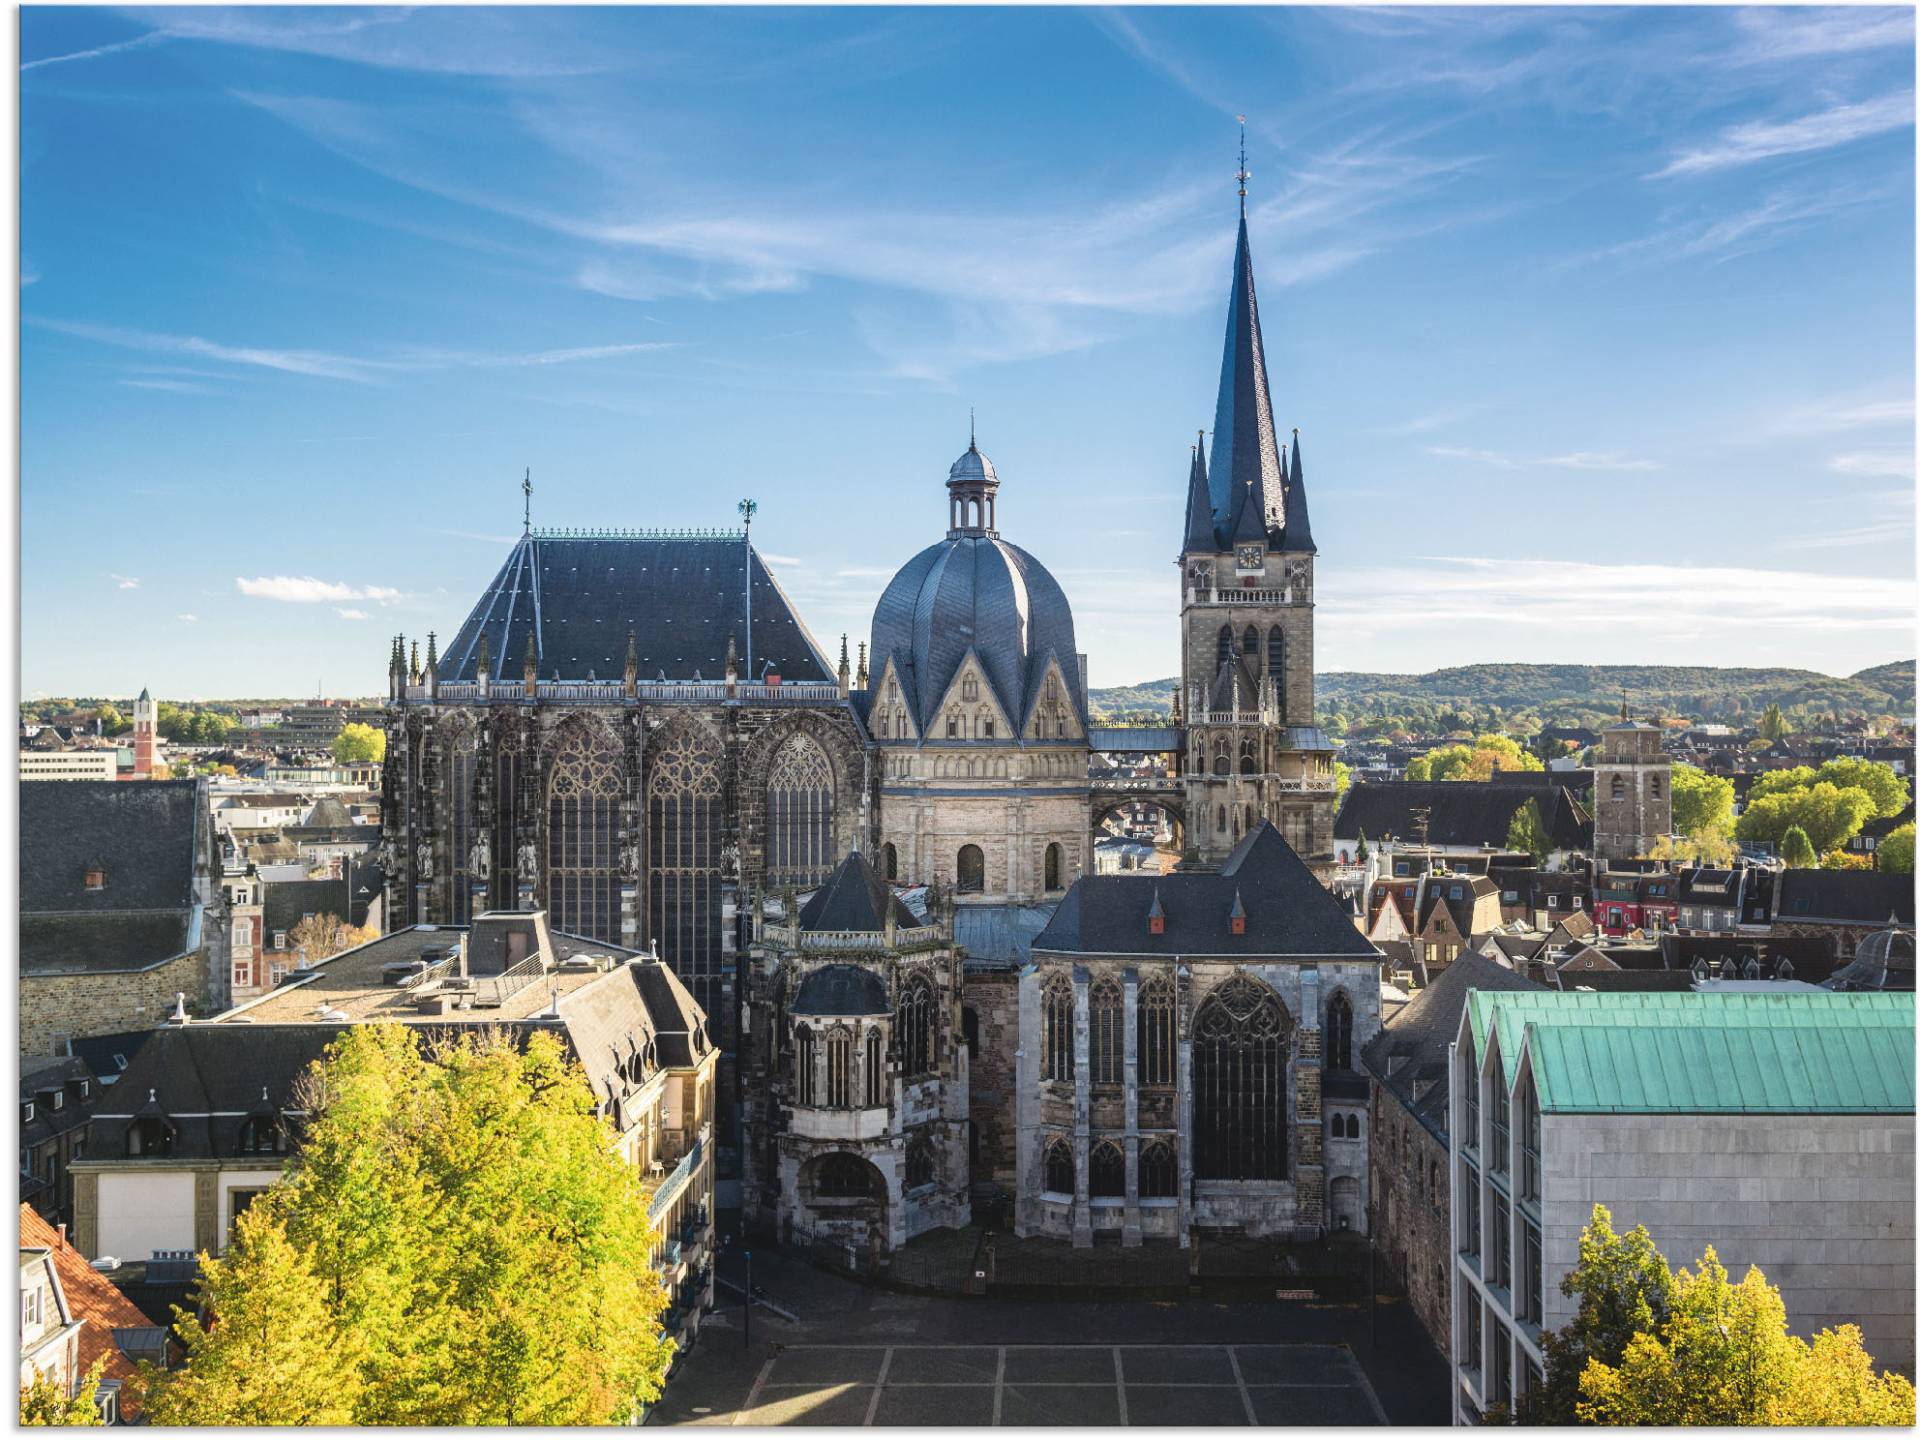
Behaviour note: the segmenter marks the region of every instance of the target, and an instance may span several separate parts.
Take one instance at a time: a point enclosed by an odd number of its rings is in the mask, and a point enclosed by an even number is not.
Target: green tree
[[[1358,863],[1365,864],[1370,856],[1367,838],[1364,829],[1359,832],[1355,854],[1355,859]]]
[[[25,1427],[66,1426],[104,1426],[105,1422],[97,1401],[97,1387],[105,1363],[103,1359],[96,1362],[81,1379],[70,1395],[54,1373],[34,1368],[32,1380],[20,1386],[20,1426]]]
[[[1544,770],[1540,760],[1526,751],[1512,737],[1491,733],[1482,733],[1465,742],[1438,747],[1412,760],[1406,771],[1409,780],[1486,780],[1496,771]]]
[[[1712,775],[1692,765],[1677,765],[1672,768],[1671,783],[1672,816],[1674,829],[1680,834],[1697,837],[1708,831],[1730,829],[1733,819],[1732,810],[1735,792],[1733,782],[1728,778]]]
[[[1886,873],[1914,874],[1915,846],[1915,825],[1911,822],[1893,830],[1881,839],[1875,851],[1875,868]]]
[[[1856,788],[1841,789],[1825,781],[1807,787],[1769,794],[1749,802],[1735,829],[1740,840],[1781,842],[1789,828],[1802,828],[1817,853],[1845,845],[1872,815],[1876,804],[1868,792]]]
[[[1748,803],[1773,795],[1787,794],[1811,787],[1815,780],[1815,771],[1807,765],[1766,772],[1758,776],[1751,782],[1748,792]]]
[[[332,754],[339,764],[379,762],[385,758],[386,738],[384,732],[368,725],[350,722],[344,726],[332,745]]]
[[[1674,1279],[1644,1224],[1623,1236],[1614,1231],[1607,1207],[1597,1204],[1580,1238],[1578,1266],[1561,1280],[1562,1295],[1580,1297],[1576,1313],[1563,1329],[1543,1333],[1544,1383],[1530,1395],[1523,1418],[1530,1424],[1563,1425],[1575,1423],[1581,1396],[1581,1376],[1591,1362],[1618,1365],[1635,1335],[1654,1331],[1667,1314]]]
[[[1545,825],[1536,799],[1530,798],[1514,812],[1506,841],[1507,850],[1524,851],[1532,857],[1536,865],[1543,864],[1550,848]]]
[[[1334,764],[1335,794],[1337,799],[1345,794],[1351,782],[1351,771],[1349,766],[1336,760]]]
[[[535,1033],[520,1048],[500,1032],[449,1042],[423,1055],[418,1032],[397,1025],[369,1025],[345,1031],[304,1083],[297,1105],[313,1117],[284,1185],[255,1203],[287,1242],[278,1281],[266,1276],[266,1243],[258,1264],[234,1266],[234,1290],[210,1299],[217,1316],[210,1339],[220,1345],[222,1308],[269,1304],[264,1292],[300,1288],[316,1297],[325,1322],[298,1349],[318,1371],[335,1348],[352,1374],[328,1383],[355,1425],[575,1425],[625,1422],[657,1395],[672,1347],[657,1336],[664,1293],[648,1261],[655,1238],[647,1226],[645,1182],[613,1151],[613,1137],[582,1072],[551,1033]],[[174,1423],[221,1423],[226,1390],[210,1382],[206,1405],[167,1412]],[[162,1391],[191,1384],[201,1361],[192,1356],[184,1369],[156,1379]],[[236,1363],[252,1342],[243,1334],[227,1350]]]
[[[1818,868],[1818,855],[1805,830],[1797,824],[1787,830],[1780,840],[1779,853],[1782,860],[1789,868]]]
[[[1901,812],[1911,800],[1910,786],[1890,766],[1858,757],[1841,757],[1826,762],[1814,773],[1817,781],[1830,783],[1842,789],[1858,789],[1866,791],[1875,800],[1875,818],[1891,817]]]
[[[1761,736],[1772,744],[1776,744],[1784,738],[1787,733],[1787,725],[1778,703],[1769,703],[1763,712],[1758,727]]]
[[[109,703],[102,703],[98,712],[102,734],[108,736],[118,735],[131,729],[131,724],[116,707]]]

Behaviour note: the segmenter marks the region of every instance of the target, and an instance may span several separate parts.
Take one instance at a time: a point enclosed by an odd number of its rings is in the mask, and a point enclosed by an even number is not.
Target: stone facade
[[[969,1114],[971,1178],[975,1185],[990,1184],[1010,1195],[1017,1182],[1017,1125],[1015,1117],[1020,990],[1017,971],[1010,967],[987,968],[969,965],[963,977],[963,1032],[970,1054]]]
[[[148,1029],[165,1022],[183,992],[190,1012],[204,1016],[217,1007],[209,977],[215,961],[204,946],[137,973],[119,972],[23,975],[19,979],[20,1026],[19,1037],[21,1055],[58,1054],[66,1038]]]
[[[1646,855],[1660,837],[1672,833],[1671,766],[1662,746],[1662,733],[1651,725],[1627,719],[1623,711],[1622,720],[1603,731],[1594,769],[1594,846],[1601,860],[1628,859]]]
[[[1449,1156],[1446,1144],[1403,1106],[1397,1096],[1384,1085],[1373,1085],[1369,1143],[1369,1160],[1381,1282],[1405,1294],[1417,1318],[1443,1356],[1449,1356],[1452,1255],[1449,1226]]]

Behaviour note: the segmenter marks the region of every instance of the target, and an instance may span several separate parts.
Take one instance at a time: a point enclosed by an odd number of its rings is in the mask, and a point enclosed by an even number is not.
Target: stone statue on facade
[[[537,860],[534,843],[527,841],[520,846],[517,853],[516,874],[519,881],[530,884],[536,880]]]
[[[468,871],[471,879],[484,881],[489,877],[491,849],[487,832],[483,829],[477,833],[468,858]]]

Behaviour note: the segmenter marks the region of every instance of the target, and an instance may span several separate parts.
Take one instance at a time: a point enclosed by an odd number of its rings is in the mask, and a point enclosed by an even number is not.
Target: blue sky
[[[1250,223],[1278,423],[1301,428],[1319,558],[1318,668],[1420,670],[1477,661],[1793,664],[1839,673],[1913,654],[1914,40],[1911,10],[115,10],[28,8],[21,14],[23,693],[238,695],[378,692],[392,633],[453,632],[519,530],[522,468],[533,467],[537,524],[730,525],[740,495],[759,499],[756,539],[824,646],[865,632],[885,577],[945,529],[944,477],[977,408],[981,446],[1000,468],[1002,532],[1047,562],[1070,594],[1096,686],[1173,672],[1176,567],[1189,442],[1212,419],[1234,225],[1235,112],[1249,115]]]

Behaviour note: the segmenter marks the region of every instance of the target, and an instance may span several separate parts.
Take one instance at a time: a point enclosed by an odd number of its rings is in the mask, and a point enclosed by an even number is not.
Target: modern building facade
[[[1709,1244],[1736,1277],[1755,1264],[1781,1289],[1790,1328],[1804,1337],[1834,1324],[1857,1323],[1877,1363],[1909,1371],[1914,1363],[1915,1107],[1913,995],[1747,987],[1659,993],[1472,992],[1452,1045],[1453,1413],[1457,1423],[1473,1423],[1490,1405],[1518,1405],[1545,1373],[1540,1333],[1565,1325],[1577,1305],[1558,1284],[1578,1263],[1578,1241],[1596,1203],[1606,1205],[1620,1231],[1644,1223],[1672,1265],[1692,1264]]]

